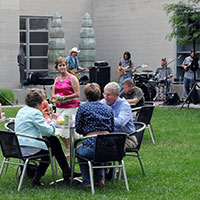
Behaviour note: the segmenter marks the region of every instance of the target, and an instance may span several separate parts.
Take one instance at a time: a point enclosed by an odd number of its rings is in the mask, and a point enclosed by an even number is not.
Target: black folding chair
[[[91,189],[92,194],[94,194],[95,193],[94,188],[94,182],[92,173],[92,169],[103,168],[118,168],[123,170],[123,172],[126,188],[129,191],[128,183],[123,159],[124,153],[124,148],[125,140],[127,136],[127,134],[123,133],[107,133],[109,134],[104,134],[94,135],[86,137],[84,137],[75,141],[73,151],[75,152],[71,155],[75,155],[73,159],[72,165],[71,178],[71,185],[73,181],[73,177],[74,167],[78,162],[75,162],[75,157],[79,158],[84,161],[80,163],[83,164],[87,164],[89,167],[89,173],[90,177]],[[77,145],[81,142],[86,139],[90,138],[92,137],[96,137],[96,143],[94,156],[92,160],[89,160],[89,159],[79,155],[76,152]],[[115,164],[113,165],[106,165],[107,162],[111,162]],[[100,163],[105,163],[103,167]],[[116,165],[115,162],[119,162]]]
[[[6,130],[10,131],[14,131],[15,127],[15,121],[11,121],[7,122],[4,126],[6,129]]]
[[[15,127],[15,121],[13,120],[8,122],[3,126],[9,131],[14,131]],[[53,157],[55,165],[56,173],[56,175],[59,175],[58,169],[57,162],[55,158],[56,157]]]
[[[48,156],[50,157],[50,162],[52,171],[52,175],[54,183],[55,185],[56,183],[56,182],[54,170],[53,160],[52,158],[51,147],[48,141],[49,140],[47,140],[43,138],[38,138],[23,134],[19,133],[15,133],[14,131],[8,131],[0,130],[0,143],[3,155],[4,156],[2,164],[0,170],[0,178],[3,172],[5,164],[6,165],[8,166],[9,164],[16,165],[24,167],[23,168],[20,178],[19,184],[18,187],[18,191],[20,191],[28,164],[32,162],[41,162],[41,158]],[[18,138],[17,136],[21,136],[38,140],[42,141],[46,143],[48,147],[48,154],[45,154],[37,156],[23,156],[19,145]],[[19,161],[10,161],[10,159],[16,159]]]
[[[146,126],[144,123],[140,122],[135,122],[136,132],[132,134],[129,135],[135,135],[137,139],[138,143],[137,147],[135,148],[129,148],[125,150],[125,156],[128,156],[137,157],[139,161],[143,174],[145,177],[145,172],[141,158],[139,152],[141,146],[144,133]]]
[[[133,107],[132,112],[137,112],[136,116],[136,120],[134,121],[138,122],[142,122],[145,123],[147,128],[148,128],[149,133],[152,140],[153,144],[155,144],[155,140],[154,138],[155,136],[153,128],[151,124],[151,120],[153,113],[155,105],[154,102],[152,105],[149,103],[141,107],[134,108]]]

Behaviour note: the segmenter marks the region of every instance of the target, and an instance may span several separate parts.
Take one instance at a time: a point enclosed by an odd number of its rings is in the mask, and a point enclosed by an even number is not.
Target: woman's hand
[[[54,113],[52,113],[51,117],[52,121],[53,119],[57,121],[57,120],[59,116],[58,114]]]
[[[57,99],[57,100],[62,102],[63,101],[66,99],[66,96],[59,96]]]

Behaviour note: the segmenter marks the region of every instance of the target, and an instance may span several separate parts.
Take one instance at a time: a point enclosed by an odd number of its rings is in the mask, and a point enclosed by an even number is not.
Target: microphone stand
[[[165,65],[166,67],[165,71],[166,69],[165,74],[166,77],[165,82],[166,87],[165,96],[165,102],[163,103],[167,103],[167,95],[169,87],[168,78],[167,71],[169,63],[170,64],[176,60],[179,60],[180,59],[182,55],[179,55],[178,58],[176,58],[170,61],[170,62]]]

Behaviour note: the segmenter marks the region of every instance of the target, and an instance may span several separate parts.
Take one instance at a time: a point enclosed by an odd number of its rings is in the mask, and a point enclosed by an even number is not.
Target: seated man
[[[168,93],[170,89],[171,79],[173,76],[173,74],[171,68],[167,66],[167,62],[166,58],[162,58],[161,63],[161,67],[158,67],[156,70],[155,76],[159,77],[158,78],[158,81],[161,83],[165,84],[167,91]]]
[[[121,99],[122,98],[125,98],[131,106],[132,107],[139,107],[144,105],[144,101],[145,101],[143,92],[141,88],[135,86],[132,80],[130,79],[126,79],[122,82],[123,90],[120,94]]]
[[[119,96],[120,92],[120,86],[115,82],[109,82],[104,88],[104,99],[101,100],[101,103],[111,106],[112,109],[114,114],[114,131],[117,132],[124,132],[128,134],[134,133],[135,131],[135,127],[133,119],[133,117],[130,105],[125,99],[121,99]],[[135,148],[137,145],[137,139],[135,136],[131,136],[127,138],[125,144],[125,149],[128,148]]]

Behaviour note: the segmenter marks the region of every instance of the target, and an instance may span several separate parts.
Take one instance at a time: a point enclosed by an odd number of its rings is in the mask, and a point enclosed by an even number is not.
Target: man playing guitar
[[[125,79],[130,78],[131,78],[133,70],[134,71],[136,71],[136,68],[135,68],[133,63],[131,59],[130,60],[131,56],[130,52],[126,51],[128,52],[124,52],[123,57],[120,61],[119,63],[118,70],[118,74],[120,74],[120,91],[122,91],[123,90],[122,83]]]
[[[90,68],[92,67],[90,66],[86,67],[88,68],[84,68],[80,66],[79,67],[79,62],[77,56],[77,54],[81,51],[76,48],[78,47],[73,47],[70,51],[70,56],[67,57],[67,62],[69,66],[69,70],[72,74],[76,75],[77,79],[79,75],[79,72],[81,72]]]
[[[192,51],[191,49],[190,56],[186,57],[183,62],[182,65],[183,68],[185,72],[184,77],[184,83],[185,97],[187,97],[194,83],[194,70],[192,69],[193,61],[195,57],[195,53],[193,49]]]

